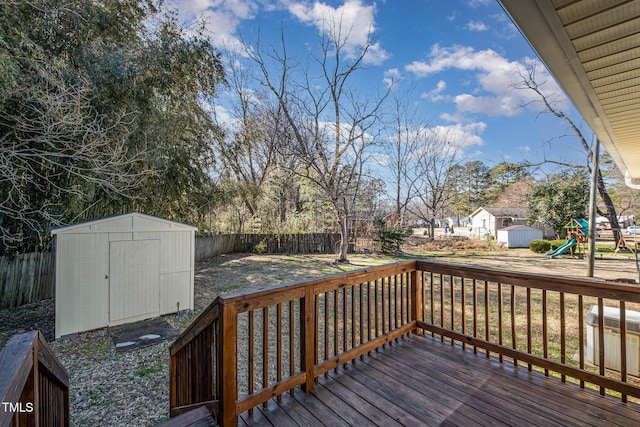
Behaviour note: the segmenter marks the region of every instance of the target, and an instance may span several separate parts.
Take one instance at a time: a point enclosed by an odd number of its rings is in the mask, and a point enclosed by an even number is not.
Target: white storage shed
[[[535,228],[524,225],[514,225],[497,230],[497,237],[498,243],[503,245],[508,248],[528,248],[532,240],[541,240],[543,237],[543,231]]]
[[[56,254],[55,329],[56,338],[73,333],[142,320],[194,307],[194,251],[195,227],[139,213],[127,213],[52,229]]]

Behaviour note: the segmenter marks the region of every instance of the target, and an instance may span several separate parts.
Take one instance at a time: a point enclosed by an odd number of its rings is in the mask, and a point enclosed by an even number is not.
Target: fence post
[[[415,269],[410,273],[411,277],[411,320],[423,321],[424,305],[423,276],[422,271]],[[417,328],[412,332],[417,333]]]
[[[306,374],[306,381],[302,388],[306,392],[313,390],[315,382],[315,362],[314,358],[315,350],[315,331],[314,294],[312,286],[307,285],[305,288],[305,295],[300,305],[301,329],[300,339],[301,351],[301,368]]]
[[[237,312],[234,304],[226,304],[221,300],[221,309],[219,326],[220,330],[220,344],[217,350],[218,352],[217,358],[219,365],[218,373],[219,379],[218,385],[219,389],[218,395],[220,402],[220,408],[219,421],[221,427],[237,426],[236,402],[237,398],[237,351],[236,347],[237,337]]]

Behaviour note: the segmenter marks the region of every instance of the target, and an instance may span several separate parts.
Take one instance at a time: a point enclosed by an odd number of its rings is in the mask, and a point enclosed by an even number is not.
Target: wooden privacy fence
[[[22,254],[11,257],[4,256],[0,258],[0,309],[17,306],[53,297],[55,292],[55,254],[51,252],[39,252]]]
[[[334,233],[314,233],[310,234],[232,234],[196,237],[194,262],[199,262],[225,253],[242,252],[277,253],[335,253],[341,235]],[[0,309],[13,307],[54,297],[55,293],[55,252],[39,252],[22,254],[10,257],[4,256],[0,258]]]
[[[318,253],[327,254],[336,253],[337,247],[340,241],[340,233],[309,233],[305,234],[237,234],[233,252],[285,253]]]
[[[237,236],[236,234],[221,234],[223,235],[201,236],[195,237],[195,243],[194,262],[200,262],[219,255],[234,252]]]
[[[625,358],[629,328],[625,319],[627,309],[640,307],[640,290],[635,286],[585,279],[575,279],[414,260],[219,297],[170,347],[170,405],[172,417],[205,404],[223,426],[236,425],[239,415],[299,387],[304,391],[312,390],[318,377],[401,339],[411,332],[428,333],[454,345],[511,363],[557,375],[561,381],[572,381],[583,387],[588,384],[620,395],[624,402],[628,396],[640,397],[640,387],[628,377],[628,361],[637,357]],[[592,364],[586,363],[589,347],[583,322],[592,302],[600,315],[593,325],[597,332],[590,348],[598,354]],[[619,337],[605,340],[604,306],[614,307],[620,318]],[[618,370],[605,369],[607,356],[619,362]],[[619,344],[621,351],[610,347]]]
[[[340,233],[309,233],[305,234],[229,234],[195,237],[195,261],[199,262],[225,253],[307,253],[321,253],[326,254],[335,253],[340,240]]]
[[[33,331],[13,336],[0,353],[0,401],[2,405],[0,409],[0,426],[68,426],[70,422],[69,401],[69,375],[49,347],[39,331]]]

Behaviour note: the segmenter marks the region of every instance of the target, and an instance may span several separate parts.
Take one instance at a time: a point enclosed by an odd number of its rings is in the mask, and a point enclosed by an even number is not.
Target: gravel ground
[[[169,403],[168,367],[170,342],[163,342],[157,345],[123,353],[117,353],[106,329],[79,334],[54,341],[54,301],[50,299],[12,309],[0,310],[0,349],[12,335],[40,328],[53,350],[70,374],[70,401],[72,426],[149,426],[168,418]],[[218,257],[196,265],[195,282],[195,311],[182,318],[173,315],[165,317],[176,329],[183,330],[219,294],[266,286],[278,283],[390,262],[392,258],[373,256],[352,256],[350,266],[332,264],[333,256],[260,256],[240,254]],[[567,276],[584,277],[586,261],[575,259],[548,260],[543,256],[533,254],[529,251],[512,251],[478,253],[461,257],[453,255],[435,258],[445,261],[468,263],[525,271],[563,274]],[[637,277],[634,261],[628,258],[612,258],[596,261],[596,277],[611,279]]]

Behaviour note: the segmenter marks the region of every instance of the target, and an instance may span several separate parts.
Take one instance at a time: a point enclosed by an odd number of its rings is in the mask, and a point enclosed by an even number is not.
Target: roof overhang
[[[640,0],[498,0],[504,9],[547,67],[611,156],[623,174],[627,185],[640,190]]]

